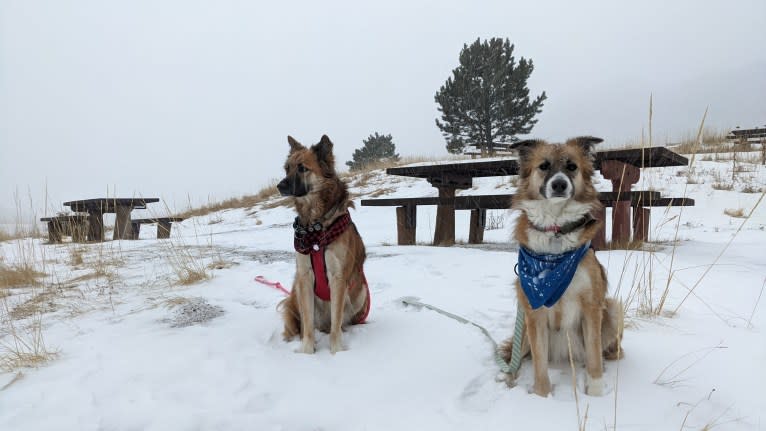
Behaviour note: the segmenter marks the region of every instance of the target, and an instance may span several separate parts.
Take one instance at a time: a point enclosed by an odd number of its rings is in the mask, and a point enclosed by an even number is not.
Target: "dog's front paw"
[[[590,396],[604,396],[604,386],[603,377],[593,378],[586,373],[586,378],[585,393]]]
[[[310,354],[314,354],[315,352],[315,346],[313,341],[311,342],[303,342],[300,348],[296,351],[297,353]]]
[[[551,385],[549,380],[545,379],[544,381],[540,381],[536,380],[532,388],[532,392],[542,397],[547,397],[551,392]]]
[[[347,350],[345,346],[343,344],[340,337],[335,338],[331,337],[330,346],[330,351],[333,355],[337,353],[338,352]]]

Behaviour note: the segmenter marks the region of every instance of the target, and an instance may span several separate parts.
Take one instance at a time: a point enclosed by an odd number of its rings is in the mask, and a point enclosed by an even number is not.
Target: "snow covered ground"
[[[748,220],[724,215],[724,209],[750,211],[762,194],[738,192],[744,185],[766,185],[766,168],[750,164],[751,171],[738,173],[734,190],[714,190],[711,185],[731,177],[731,162],[697,162],[690,185],[685,167],[646,170],[638,188],[661,190],[665,196],[694,197],[696,207],[652,210],[652,240],[649,251],[604,251],[597,254],[608,270],[611,291],[629,305],[623,361],[606,363],[607,395],[593,398],[583,394],[583,369],[578,366],[576,389],[567,363],[551,368],[553,395],[545,399],[527,393],[532,383],[531,363],[525,362],[516,388],[499,383],[490,345],[476,327],[460,324],[434,312],[404,307],[398,298],[412,295],[486,326],[498,342],[512,334],[516,305],[512,287],[516,245],[510,239],[514,213],[491,210],[485,246],[396,246],[395,209],[358,206],[351,214],[366,243],[369,257],[365,269],[373,295],[369,324],[353,327],[343,335],[349,350],[330,356],[327,335],[319,335],[316,355],[294,354],[299,343],[280,340],[281,322],[276,307],[283,294],[252,280],[258,274],[289,287],[293,279],[292,210],[284,207],[229,210],[175,224],[171,241],[157,241],[152,227],[143,227],[140,241],[118,241],[86,245],[45,245],[38,240],[0,242],[3,264],[33,259],[45,274],[43,286],[12,289],[1,312],[0,350],[15,346],[10,321],[18,338],[28,341],[40,321],[46,350],[56,354],[51,361],[37,368],[24,368],[0,373],[0,430],[219,430],[576,429],[583,420],[587,429],[664,430],[695,429],[766,430],[766,324],[765,297],[758,303],[766,281],[766,204],[761,204]],[[388,177],[379,171],[349,179],[356,198],[436,195],[425,180]],[[435,208],[418,208],[418,241],[426,244],[433,235]],[[487,194],[514,191],[507,178],[489,178],[464,193]],[[204,268],[210,279],[189,285],[177,284],[186,268]],[[467,240],[468,212],[457,214],[457,240]],[[44,311],[24,314],[18,305],[31,301]],[[202,313],[208,322],[189,325],[189,313]],[[655,314],[665,289],[669,294],[659,315]],[[596,187],[608,191],[610,183],[600,180]]]

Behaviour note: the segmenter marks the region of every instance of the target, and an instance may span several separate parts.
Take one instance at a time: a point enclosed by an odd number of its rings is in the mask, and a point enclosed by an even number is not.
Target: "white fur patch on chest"
[[[526,200],[519,203],[518,208],[525,212],[526,216],[532,224],[539,227],[560,226],[576,221],[592,210],[591,203],[584,203],[569,199],[542,199],[540,200]],[[565,235],[558,235],[552,232],[542,232],[530,226],[527,233],[530,249],[536,253],[549,254],[559,254],[577,247],[580,232],[576,231]]]

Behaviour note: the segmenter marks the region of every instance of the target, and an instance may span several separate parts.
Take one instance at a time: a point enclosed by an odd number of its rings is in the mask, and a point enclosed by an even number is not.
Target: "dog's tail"
[[[621,342],[623,334],[624,322],[624,316],[623,307],[621,302],[612,298],[606,298],[606,307],[604,311],[602,322],[602,342],[604,358],[608,360],[616,360],[624,357],[624,353],[621,347]]]
[[[284,323],[283,337],[285,341],[290,341],[295,337],[301,335],[301,327],[296,295],[294,289],[289,295],[278,304],[277,310],[281,311]]]

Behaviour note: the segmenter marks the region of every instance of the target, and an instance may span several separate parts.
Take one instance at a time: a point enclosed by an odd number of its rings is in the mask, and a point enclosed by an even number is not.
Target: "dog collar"
[[[294,239],[294,247],[296,251],[302,254],[308,254],[311,252],[318,252],[339,237],[346,229],[351,223],[352,225],[350,214],[346,213],[336,218],[331,225],[326,228],[318,221],[309,226],[302,226],[297,218],[293,225],[295,230]]]
[[[536,225],[532,223],[530,223],[533,228],[542,232],[550,232],[559,235],[565,235],[582,228],[587,228],[598,221],[592,217],[590,213],[587,213],[579,219],[569,223],[564,224],[563,226],[553,225],[542,227]]]

